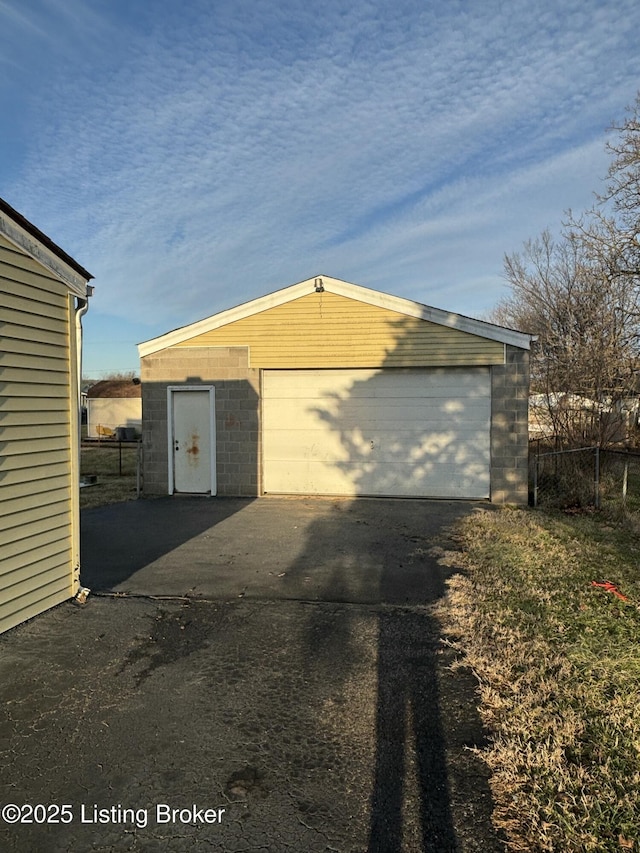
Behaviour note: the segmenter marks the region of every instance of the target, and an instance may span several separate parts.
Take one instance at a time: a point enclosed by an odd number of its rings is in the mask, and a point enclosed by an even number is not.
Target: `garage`
[[[199,320],[140,344],[145,494],[197,494],[222,497],[293,494],[490,500],[497,503],[527,502],[529,352],[531,335],[321,274]]]
[[[263,405],[264,493],[469,498],[488,498],[490,493],[490,450],[489,431],[491,402],[489,369],[485,368],[453,369],[322,370],[264,371],[262,394]]]

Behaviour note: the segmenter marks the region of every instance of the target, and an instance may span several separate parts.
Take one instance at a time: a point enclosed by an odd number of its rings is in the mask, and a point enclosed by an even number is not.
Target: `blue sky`
[[[472,316],[482,316],[504,293],[502,258],[547,226],[557,232],[566,210],[589,207],[607,172],[606,128],[621,119],[640,87],[640,5],[637,1],[551,0],[456,2],[299,0],[0,0],[0,195],[95,275],[95,295],[85,322],[85,374],[138,368],[136,343],[317,274],[325,274]]]

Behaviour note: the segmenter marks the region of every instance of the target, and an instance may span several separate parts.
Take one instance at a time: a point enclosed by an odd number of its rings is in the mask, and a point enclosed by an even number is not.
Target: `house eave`
[[[42,265],[69,288],[77,296],[86,300],[87,294],[87,284],[94,277],[28,220],[20,214],[0,197],[0,233],[18,249]]]

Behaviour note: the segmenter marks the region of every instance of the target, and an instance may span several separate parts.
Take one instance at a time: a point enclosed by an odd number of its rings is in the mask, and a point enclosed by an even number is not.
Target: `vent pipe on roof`
[[[318,277],[319,278],[315,278],[314,283],[315,287],[315,291],[319,293],[324,292],[324,288],[322,278]]]

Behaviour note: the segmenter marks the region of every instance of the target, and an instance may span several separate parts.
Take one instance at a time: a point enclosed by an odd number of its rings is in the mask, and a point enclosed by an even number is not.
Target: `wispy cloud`
[[[482,281],[482,308],[499,297],[502,254],[561,217],[564,208],[586,205],[604,170],[603,129],[634,98],[640,64],[635,42],[640,12],[635,2],[499,3],[413,2],[348,4],[331,0],[319,7],[296,2],[162,3],[136,13],[127,5],[43,0],[29,16],[15,3],[0,4],[7,26],[0,47],[12,59],[9,30],[28,48],[19,61],[37,83],[26,100],[31,129],[21,170],[0,166],[5,196],[97,275],[96,310],[127,316],[134,311],[159,324],[186,322],[320,271],[426,300],[473,313]],[[30,52],[44,51],[29,72]],[[76,48],[90,34],[84,53]]]

